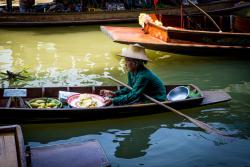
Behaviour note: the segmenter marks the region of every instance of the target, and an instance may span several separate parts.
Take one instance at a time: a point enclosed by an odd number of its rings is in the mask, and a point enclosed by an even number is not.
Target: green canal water
[[[165,113],[146,116],[141,116],[126,118],[84,122],[45,124],[31,124],[21,125],[24,133],[25,143],[34,147],[54,144],[85,141],[91,139],[96,139],[100,142],[113,166],[161,166],[181,167],[185,166],[196,167],[202,167],[206,166],[213,167],[227,166],[234,167],[250,167],[250,60],[241,59],[241,55],[237,55],[233,58],[221,57],[196,57],[146,50],[151,61],[147,66],[155,72],[166,84],[183,83],[194,83],[202,89],[213,90],[224,90],[232,96],[233,100],[229,102],[200,108],[181,110],[192,117],[208,123],[212,126],[232,134],[231,138],[224,138],[205,133],[186,120],[172,113]],[[25,87],[34,86],[60,86],[73,85],[77,86],[92,85],[115,85],[112,81],[103,79],[103,75],[109,75],[126,82],[126,73],[123,61],[117,55],[125,45],[113,43],[108,37],[99,30],[99,26],[77,26],[41,28],[0,28],[0,70],[19,71],[27,66],[35,79],[26,83]],[[2,83],[2,86],[8,86],[8,83]]]

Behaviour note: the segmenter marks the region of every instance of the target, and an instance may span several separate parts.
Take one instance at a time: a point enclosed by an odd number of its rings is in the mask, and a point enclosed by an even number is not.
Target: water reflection
[[[190,123],[183,123],[183,119],[176,119],[176,116],[170,113],[163,113],[150,116],[142,116],[138,117],[108,120],[85,122],[50,124],[46,124],[22,125],[26,143],[34,147],[48,144],[50,145],[64,143],[85,141],[91,139],[97,139],[103,146],[113,166],[139,166],[143,164],[157,166],[167,165],[174,166],[179,166],[179,162],[183,165],[188,162],[196,166],[204,165],[204,161],[208,162],[216,166],[219,163],[225,163],[231,166],[228,162],[228,158],[221,158],[222,153],[235,160],[233,161],[242,164],[246,163],[241,161],[241,158],[233,156],[239,151],[235,152],[229,149],[232,147],[240,147],[245,146],[243,152],[240,152],[241,157],[248,157],[247,150],[250,146],[245,145],[246,140],[243,139],[238,135],[233,138],[235,140],[225,140],[223,138],[205,133]]]
[[[13,53],[11,49],[0,49],[0,69],[10,70],[12,69],[13,61],[12,53]]]
[[[114,49],[106,49],[111,47],[118,46],[115,52],[120,52],[120,46],[107,39],[99,30],[99,26],[92,26],[84,28],[71,26],[60,29],[52,27],[47,29],[35,29],[29,28],[0,30],[1,35],[0,44],[1,57],[0,58],[0,71],[10,70],[14,72],[22,70],[23,67],[28,67],[35,80],[28,82],[26,86],[60,86],[69,85],[76,86],[99,85],[103,83],[103,79],[99,76],[109,75],[118,71],[124,71],[123,67],[119,64],[120,58],[114,57]],[[102,45],[96,45],[96,41],[103,42]],[[90,39],[96,39],[94,43]]]
[[[142,127],[144,128],[139,128],[131,130],[129,131],[131,132],[124,135],[125,134],[118,134],[116,135],[117,137],[122,136],[124,140],[120,141],[119,140],[119,145],[116,149],[115,154],[116,157],[121,158],[130,159],[144,156],[146,154],[146,150],[149,148],[150,144],[150,135],[154,133],[157,129],[158,128],[152,127]]]
[[[55,43],[47,42],[37,42],[37,50],[40,51],[38,50],[43,50],[43,49],[48,52],[54,52],[58,49],[56,49],[56,44]]]
[[[56,68],[49,68],[45,71],[39,71],[39,74],[36,74],[37,78],[32,81],[29,82],[30,86],[36,85],[37,86],[81,86],[90,86],[95,85],[99,86],[102,85],[102,82],[98,81],[99,78],[104,77],[102,75],[94,74],[88,74],[90,75],[85,74],[86,71],[84,70],[72,68],[72,69],[58,71]],[[46,80],[43,79],[46,78]]]
[[[95,121],[85,122],[67,123],[45,124],[37,124],[23,125],[24,129],[25,136],[27,137],[27,141],[33,140],[35,141],[39,141],[44,144],[59,140],[66,140],[74,136],[80,136],[90,134],[94,134],[109,133],[115,136],[114,142],[124,142],[121,146],[125,145],[122,149],[127,145],[133,146],[137,146],[141,144],[141,149],[137,153],[143,150],[149,146],[150,141],[149,139],[152,134],[159,129],[166,128],[164,129],[175,130],[188,131],[192,134],[193,133],[201,134],[202,135],[207,135],[202,130],[190,122],[186,122],[181,118],[172,113],[164,113],[147,116],[139,116],[128,118]],[[207,122],[212,126],[216,128],[220,128],[229,132],[233,129],[227,129],[228,125],[224,123],[212,122]],[[199,114],[193,115],[192,110],[186,110],[190,116],[192,114],[195,119]],[[236,134],[238,138],[241,138],[240,134]],[[35,133],[38,131],[39,129],[39,133]],[[138,141],[143,141],[141,143]],[[50,127],[49,129],[46,127]]]
[[[113,65],[113,54],[106,52],[103,54],[96,54],[88,53],[80,55],[63,56],[59,56],[56,48],[56,44],[52,43],[42,42],[38,42],[37,46],[37,50],[35,56],[30,57],[27,59],[21,53],[16,50],[15,55],[14,62],[14,66],[13,63],[12,50],[6,49],[1,50],[0,55],[0,63],[1,71],[9,70],[12,71],[16,71],[28,66],[29,66],[30,62],[33,63],[34,68],[30,67],[29,70],[33,76],[33,80],[28,82],[27,82],[26,86],[81,86],[88,86],[93,85],[98,86],[103,84],[101,77],[105,76],[110,75],[113,70],[117,70],[125,73],[124,68],[124,61],[119,59],[119,63]],[[20,56],[22,55],[22,59]],[[7,86],[5,83],[5,87]]]
[[[230,84],[228,87],[224,88],[224,91],[228,92],[245,94],[250,94],[250,82],[241,82],[243,83],[235,84]]]

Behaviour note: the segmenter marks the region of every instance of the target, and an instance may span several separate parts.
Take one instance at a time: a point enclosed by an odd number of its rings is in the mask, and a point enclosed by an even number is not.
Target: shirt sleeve
[[[129,91],[129,89],[125,87],[121,89],[113,93],[115,93],[115,96],[119,96],[125,94],[127,94]]]
[[[141,76],[137,78],[135,83],[131,91],[130,89],[129,92],[126,94],[118,96],[114,98],[113,97],[112,103],[115,105],[119,105],[128,104],[133,102],[139,100],[145,89],[149,81],[145,76]]]
[[[115,96],[118,96],[126,94],[130,91],[128,88],[125,87],[121,89],[113,93],[115,93]],[[131,86],[132,86],[131,83],[131,75],[132,74],[128,73],[128,85]]]

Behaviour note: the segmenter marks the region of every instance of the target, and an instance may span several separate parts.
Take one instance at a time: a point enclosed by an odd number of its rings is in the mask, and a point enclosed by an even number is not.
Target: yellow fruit
[[[40,106],[41,105],[35,102],[31,103],[30,102],[31,107],[36,108]]]
[[[43,100],[37,100],[34,102],[39,103],[45,103],[45,101]]]
[[[40,103],[39,107],[44,108],[45,107],[45,103]]]
[[[46,106],[49,107],[53,107],[57,106],[57,104],[52,102],[49,103],[48,102]]]

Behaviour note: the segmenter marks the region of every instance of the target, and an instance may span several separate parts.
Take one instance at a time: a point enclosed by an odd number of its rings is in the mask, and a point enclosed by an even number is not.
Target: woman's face
[[[126,58],[125,59],[125,65],[127,70],[131,72],[135,72],[137,68],[136,65],[136,63],[132,60],[134,59]]]

